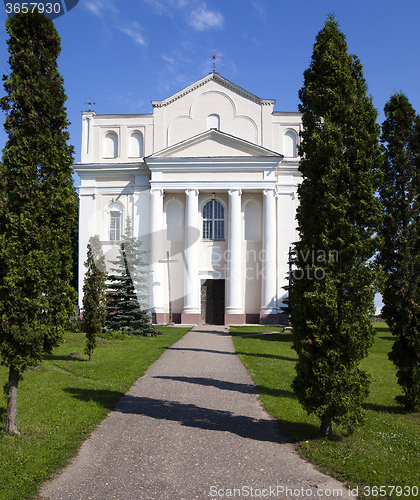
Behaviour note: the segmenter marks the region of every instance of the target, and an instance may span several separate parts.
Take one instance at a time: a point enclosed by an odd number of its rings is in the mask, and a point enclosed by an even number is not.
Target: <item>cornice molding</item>
[[[155,153],[145,158],[145,160],[157,158],[168,158],[177,153],[208,140],[212,140],[220,144],[234,148],[247,153],[253,157],[276,157],[280,159],[284,157],[281,154],[267,149],[263,147],[236,137],[214,129],[211,129],[200,134]]]
[[[264,189],[276,189],[276,181],[256,181],[254,180],[246,181],[217,180],[213,181],[200,181],[194,180],[188,181],[182,180],[184,181],[151,181],[151,188],[162,189],[166,192],[177,191],[175,192],[184,191],[187,189],[197,190],[201,192],[228,192],[228,190],[255,191],[261,191]]]
[[[74,171],[80,175],[79,172],[82,174],[92,172],[106,172],[108,173],[113,172],[124,173],[124,172],[132,174],[137,172],[146,174],[149,170],[148,165],[143,161],[139,162],[133,163],[82,163],[73,164]]]
[[[262,106],[274,106],[276,101],[273,99],[262,99],[238,86],[216,73],[211,73],[200,80],[185,88],[177,93],[166,99],[161,101],[151,101],[153,107],[158,108],[167,106],[210,82],[210,81],[214,81],[226,88],[247,99]]]

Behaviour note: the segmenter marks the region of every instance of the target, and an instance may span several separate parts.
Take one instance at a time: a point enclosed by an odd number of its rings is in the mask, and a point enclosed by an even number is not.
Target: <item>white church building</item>
[[[144,242],[141,249],[148,251],[150,277],[149,306],[155,323],[203,324],[277,324],[284,319],[280,309],[287,294],[283,288],[287,283],[289,246],[297,239],[295,215],[298,200],[296,194],[301,177],[298,168],[299,161],[297,149],[301,124],[301,113],[273,111],[275,100],[260,98],[213,72],[163,101],[152,101],[153,112],[145,114],[97,114],[93,111],[82,111],[82,161],[74,166],[80,178],[79,261],[79,303],[81,307],[88,241],[91,236],[99,234],[107,261],[115,259],[127,217],[131,217],[134,235]]]

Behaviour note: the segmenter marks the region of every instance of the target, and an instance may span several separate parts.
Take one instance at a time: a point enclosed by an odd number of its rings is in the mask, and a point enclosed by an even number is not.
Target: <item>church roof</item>
[[[217,73],[211,73],[201,79],[164,100],[158,101],[151,101],[154,108],[166,106],[212,81],[214,81],[243,97],[248,99],[260,105],[274,105],[276,101],[273,99],[262,99],[231,82]]]
[[[227,156],[242,156],[244,152],[247,156],[260,157],[275,157],[284,158],[281,154],[250,142],[215,129],[211,129],[204,132],[154,153],[146,158],[162,158],[176,156],[189,157],[188,150],[199,144],[208,141],[212,141],[228,148],[231,150]],[[194,153],[193,157],[197,156]],[[186,153],[184,156],[182,152]]]

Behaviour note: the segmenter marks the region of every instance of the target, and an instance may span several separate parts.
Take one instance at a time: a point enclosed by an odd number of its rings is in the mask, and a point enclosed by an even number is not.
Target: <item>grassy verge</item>
[[[281,429],[297,442],[299,453],[322,470],[354,487],[358,486],[359,498],[363,499],[420,498],[420,413],[404,414],[395,402],[395,396],[401,393],[396,381],[394,365],[388,360],[387,354],[391,349],[393,338],[385,323],[378,323],[376,339],[368,357],[363,362],[363,367],[371,374],[371,393],[365,405],[366,419],[364,427],[349,436],[341,427],[334,427],[334,436],[331,440],[319,438],[319,420],[305,413],[291,389],[291,383],[295,374],[296,353],[291,348],[292,336],[286,333],[240,338],[238,334],[250,334],[249,328],[231,327],[237,352],[259,388],[261,400],[268,412],[278,419]]]
[[[43,361],[40,366],[25,373],[24,378],[19,384],[18,405],[18,427],[22,436],[9,436],[0,430],[0,500],[29,500],[36,497],[39,486],[53,473],[67,463],[90,433],[115,405],[121,397],[155,360],[159,358],[163,351],[184,335],[189,329],[158,327],[163,335],[155,337],[124,337],[120,339],[104,339],[101,346],[94,350],[92,363],[85,354],[81,357],[70,353],[84,353],[85,337],[83,333],[68,333],[65,342]],[[0,393],[0,427],[4,429],[6,413],[6,398]],[[0,367],[0,387],[7,381],[8,373],[6,367]]]

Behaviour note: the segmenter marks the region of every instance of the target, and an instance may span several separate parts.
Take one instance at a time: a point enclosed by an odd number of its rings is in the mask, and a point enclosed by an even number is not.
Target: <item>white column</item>
[[[164,312],[163,305],[163,275],[162,264],[158,262],[163,258],[163,189],[152,188],[150,192],[151,196],[150,241],[151,250],[150,255],[150,271],[152,283],[151,290],[151,300],[152,312],[158,314]]]
[[[276,302],[276,192],[274,188],[263,189],[263,242],[262,283],[261,306],[261,315],[273,314],[277,313]]]
[[[187,188],[185,191],[186,197],[185,237],[185,286],[184,305],[183,314],[193,314],[198,315],[200,312],[200,289],[198,263],[198,240],[200,232],[199,229],[199,217],[198,200],[199,190]]]
[[[81,187],[79,190],[79,238],[78,283],[78,303],[81,310],[83,306],[83,291],[84,279],[87,268],[84,265],[87,259],[87,245],[89,242],[90,237],[95,236],[95,201],[96,195],[89,190],[85,190]]]
[[[242,259],[241,250],[242,244],[241,225],[241,197],[242,191],[239,189],[229,189],[229,212],[228,235],[228,262],[227,285],[226,308],[225,307],[226,314],[242,314]]]
[[[279,308],[285,305],[284,304],[283,300],[288,297],[288,292],[282,288],[288,285],[289,257],[288,253],[290,248],[295,240],[294,235],[295,222],[294,217],[294,206],[295,192],[279,192],[277,199],[277,210],[278,232],[277,244],[278,266],[278,282],[277,286],[279,303],[278,304]],[[280,308],[278,313],[281,313]]]

